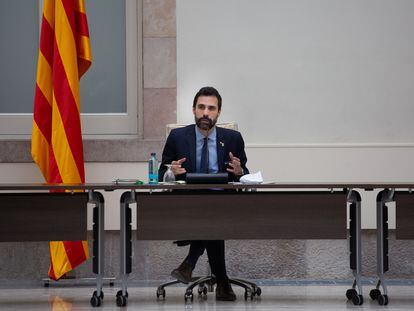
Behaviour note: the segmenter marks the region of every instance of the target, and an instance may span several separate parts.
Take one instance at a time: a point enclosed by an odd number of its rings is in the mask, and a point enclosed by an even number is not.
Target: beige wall
[[[144,138],[155,139],[164,138],[165,134],[165,124],[176,122],[176,88],[177,84],[176,65],[176,25],[175,0],[143,0],[143,69],[144,127]]]

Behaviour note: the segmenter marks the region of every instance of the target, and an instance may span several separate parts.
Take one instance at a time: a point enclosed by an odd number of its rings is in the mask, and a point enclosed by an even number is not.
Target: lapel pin
[[[224,147],[224,142],[220,141],[221,148],[222,147]]]

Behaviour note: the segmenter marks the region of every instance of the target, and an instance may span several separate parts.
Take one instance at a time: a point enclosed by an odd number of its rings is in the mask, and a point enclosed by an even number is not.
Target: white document
[[[263,178],[260,170],[256,173],[250,174],[245,175],[240,178],[240,182],[244,184],[259,184],[263,182]]]

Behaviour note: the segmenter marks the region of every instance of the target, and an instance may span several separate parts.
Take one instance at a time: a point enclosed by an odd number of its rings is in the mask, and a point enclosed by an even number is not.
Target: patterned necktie
[[[208,143],[208,139],[209,138],[205,137],[202,149],[200,167],[200,173],[208,173],[209,170],[208,165],[209,167]]]

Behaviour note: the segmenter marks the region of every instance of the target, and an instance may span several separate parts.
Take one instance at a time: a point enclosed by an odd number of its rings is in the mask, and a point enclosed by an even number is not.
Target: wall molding
[[[165,139],[146,139],[132,138],[130,139],[114,139],[84,140],[84,156],[85,162],[142,162],[147,161],[151,152],[156,152],[157,154],[161,154]],[[31,140],[4,140],[0,142],[0,163],[22,163],[33,162],[31,155]]]
[[[314,149],[314,148],[321,149],[333,149],[337,148],[360,149],[360,148],[373,149],[381,148],[388,149],[396,149],[405,148],[409,149],[414,148],[414,143],[314,143],[316,144],[309,143],[303,144],[299,143],[291,144],[264,144],[246,143],[246,148],[267,149],[291,148]]]

